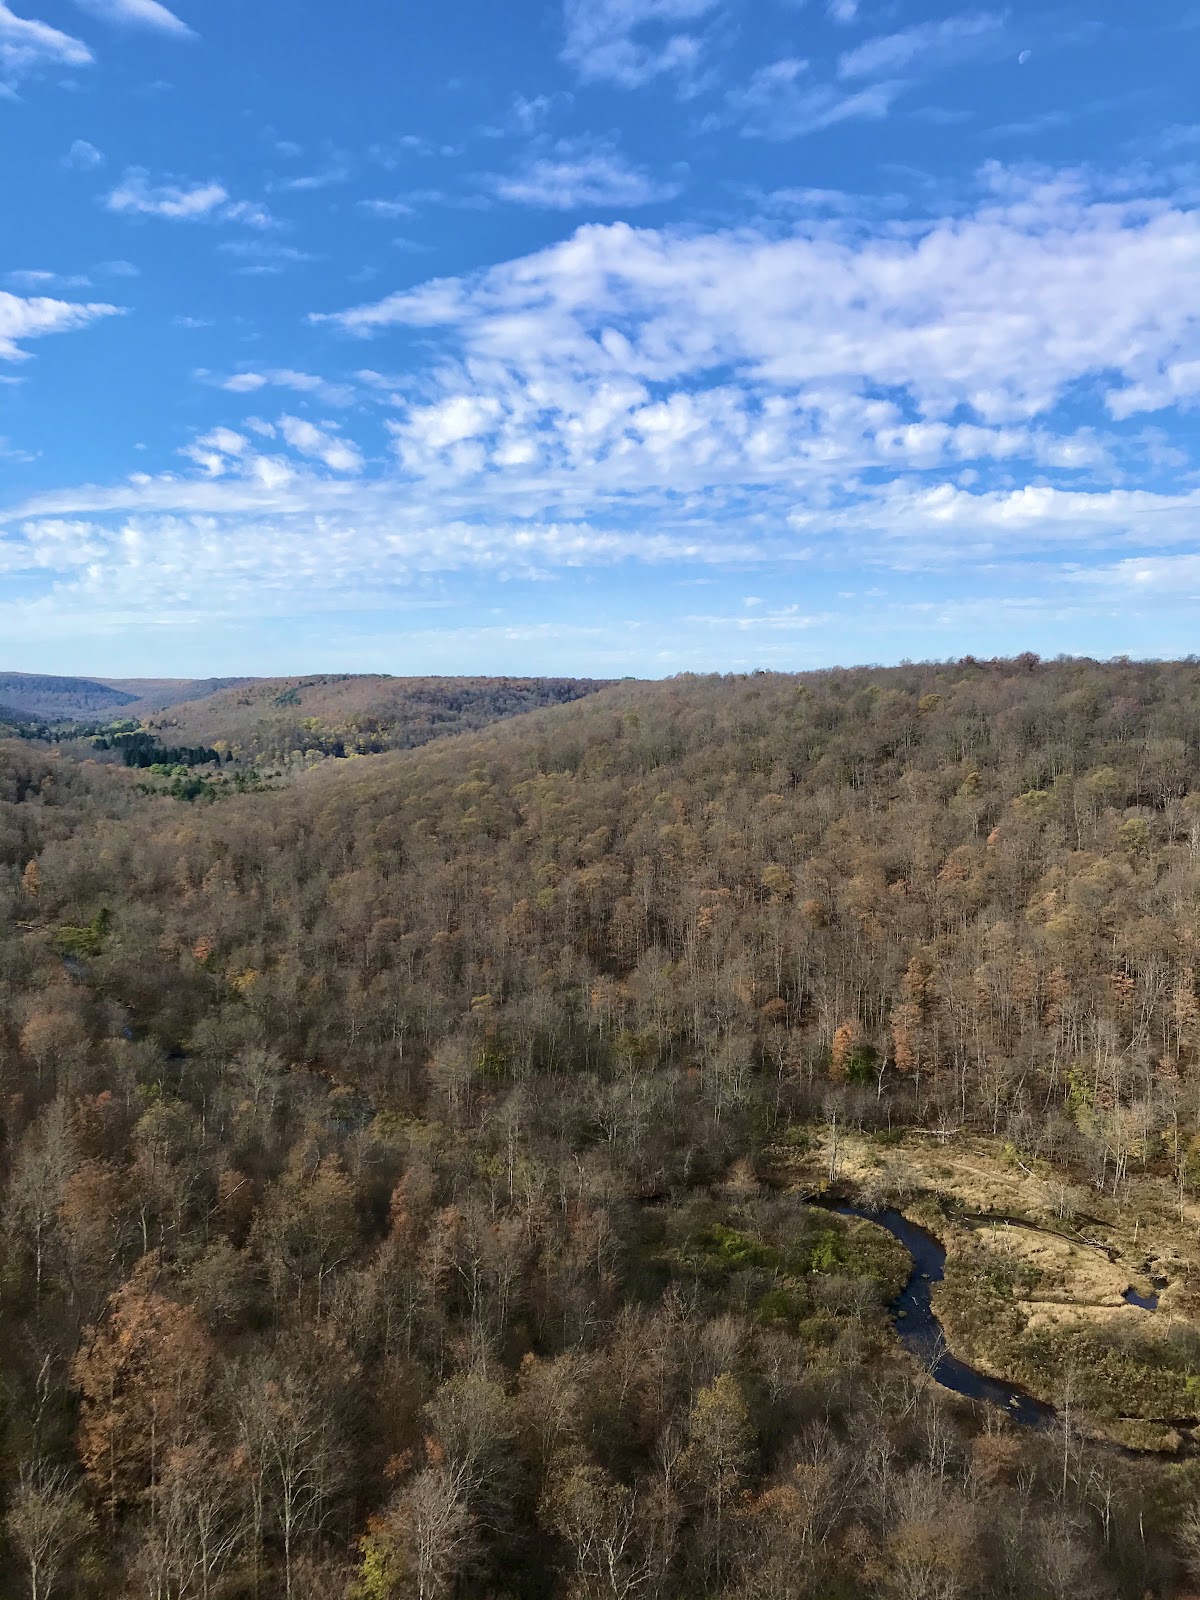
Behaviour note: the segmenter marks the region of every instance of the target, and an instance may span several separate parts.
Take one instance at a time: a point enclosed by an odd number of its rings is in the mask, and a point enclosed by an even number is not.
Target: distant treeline
[[[49,720],[39,717],[27,717],[9,707],[0,707],[0,729],[5,737],[14,737],[54,744],[70,743],[79,740],[104,738],[110,740],[115,733],[137,730],[141,725],[135,721],[78,721],[72,722]]]
[[[95,739],[96,749],[114,749],[122,751],[125,767],[143,769],[158,765],[192,767],[221,763],[221,757],[218,751],[208,746],[163,747],[152,734],[139,730]]]
[[[0,732],[21,738],[54,744],[72,743],[87,740],[97,752],[118,751],[127,768],[146,769],[154,766],[185,767],[221,765],[221,753],[208,745],[162,746],[154,734],[142,729],[136,722],[51,724],[7,719],[0,713]]]

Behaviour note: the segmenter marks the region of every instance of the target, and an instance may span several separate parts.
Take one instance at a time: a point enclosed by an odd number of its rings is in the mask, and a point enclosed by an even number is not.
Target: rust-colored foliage
[[[132,1278],[110,1298],[104,1320],[87,1331],[72,1367],[72,1377],[80,1398],[79,1457],[102,1502],[111,1512],[136,1500],[155,1484],[167,1451],[184,1441],[197,1421],[197,1408],[205,1390],[215,1347],[195,1312],[159,1293],[154,1286],[160,1263],[151,1256],[140,1262]]]

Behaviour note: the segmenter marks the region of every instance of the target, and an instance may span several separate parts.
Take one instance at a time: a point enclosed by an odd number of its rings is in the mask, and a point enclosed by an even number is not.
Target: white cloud
[[[147,170],[131,166],[126,170],[121,181],[105,198],[104,203],[107,209],[118,214],[148,216],[174,221],[210,221],[238,223],[257,229],[267,229],[278,226],[269,211],[258,202],[232,200],[224,185],[216,180],[188,185],[171,182],[151,185]]]
[[[391,609],[426,574],[464,572],[525,577],[639,557],[651,561],[697,558],[694,541],[673,532],[594,528],[586,520],[492,517],[486,524],[398,497],[392,487],[366,484],[347,476],[320,476],[283,458],[255,455],[247,444],[209,438],[217,469],[199,461],[200,476],[142,478],[120,489],[53,497],[14,513],[0,513],[0,572],[52,574],[56,579],[51,616],[93,618],[97,610],[152,617],[175,608],[191,616],[294,614],[296,609]],[[713,541],[698,559],[732,559],[743,546],[740,540]]]
[[[1200,213],[1163,202],[1091,199],[1070,178],[1043,186],[1009,179],[1010,192],[968,214],[895,231],[885,224],[869,234],[831,224],[781,237],[746,231],[684,237],[620,224],[583,226],[566,242],[468,279],[442,279],[324,319],[362,336],[396,325],[451,329],[466,361],[498,363],[510,387],[560,374],[575,379],[702,385],[719,368],[734,368],[741,383],[772,393],[904,391],[917,419],[943,419],[965,406],[985,425],[1021,422],[1048,411],[1078,382],[1116,373],[1115,394],[1185,355],[1200,337],[1200,311],[1192,291],[1200,268]]]
[[[719,0],[564,0],[565,41],[561,56],[586,81],[609,81],[626,88],[636,88],[665,73],[687,79],[696,73],[702,50],[700,38],[686,30],[688,25],[700,22],[713,11]]]
[[[358,449],[351,443],[303,419],[285,415],[279,421],[280,432],[290,447],[299,453],[320,461],[332,471],[355,474],[363,471],[364,461]]]
[[[974,204],[919,223],[843,203],[810,225],[701,233],[590,224],[556,245],[470,276],[436,280],[315,321],[358,338],[419,329],[377,364],[397,377],[365,371],[356,378],[355,438],[319,417],[240,418],[195,440],[180,471],[44,496],[0,516],[8,562],[35,561],[25,529],[53,522],[82,526],[80,548],[102,550],[67,581],[81,594],[146,595],[196,606],[223,592],[296,597],[316,584],[330,605],[385,596],[417,572],[479,571],[526,575],[636,558],[677,562],[845,562],[909,570],[1029,560],[1060,571],[1102,549],[1111,563],[1172,558],[1195,548],[1200,502],[1193,451],[1170,458],[1172,414],[1147,431],[1120,421],[1151,404],[1180,408],[1198,391],[1200,210],[1084,174],[988,168]],[[242,397],[282,389],[324,406],[331,381],[309,371],[264,366],[204,380]],[[804,626],[789,613],[774,601],[778,631]]]
[[[51,288],[73,288],[90,287],[90,281],[86,275],[79,274],[65,275],[42,269],[19,269],[6,274],[6,281],[14,287],[20,289],[35,289],[45,291]]]
[[[105,158],[102,152],[85,139],[75,139],[63,160],[63,166],[78,171],[91,171],[104,164]]]
[[[745,88],[729,91],[725,101],[746,135],[781,140],[797,137],[850,120],[876,120],[885,116],[904,85],[899,82],[882,82],[854,92],[813,80],[807,61],[786,57],[758,70]]]
[[[233,462],[243,457],[249,448],[250,442],[246,436],[226,427],[221,426],[198,438],[180,452],[210,478],[220,477],[229,470]]]
[[[727,628],[749,633],[806,631],[838,620],[833,613],[806,613],[797,603],[751,614],[696,614],[683,618],[684,623],[691,627]],[[748,600],[744,605],[759,605],[762,601]]]
[[[450,447],[473,441],[491,432],[505,412],[501,402],[494,397],[477,397],[460,394],[428,406],[414,409],[406,427],[396,426],[395,431],[408,445],[407,457],[409,464],[419,469],[424,464],[422,457],[434,456]]]
[[[373,161],[390,171],[410,164],[414,157],[428,158],[435,153],[435,147],[425,137],[415,134],[403,134],[385,143],[378,143],[369,147],[368,154]]]
[[[841,78],[892,76],[914,67],[926,71],[938,68],[988,45],[1004,27],[1004,17],[996,13],[980,12],[916,25],[891,35],[875,37],[839,58],[838,71]]]
[[[390,219],[415,215],[415,206],[402,199],[389,199],[377,198],[360,200],[358,204],[360,208],[374,215]]]
[[[284,244],[272,239],[255,238],[247,240],[225,240],[217,247],[221,252],[239,260],[242,264],[237,270],[246,275],[267,275],[278,274],[291,265],[307,263],[317,259],[312,254],[297,247]]]
[[[552,210],[602,209],[607,210],[639,207],[676,196],[679,185],[658,182],[644,171],[631,167],[617,151],[606,146],[560,141],[551,154],[529,158],[514,174],[496,176],[490,181],[495,193],[501,198],[517,204]]]
[[[1143,598],[1164,601],[1186,599],[1194,601],[1200,598],[1200,555],[1192,553],[1173,555],[1143,555],[1125,558],[1109,565],[1074,571],[1070,576],[1075,584],[1109,591],[1122,598],[1134,601]]]
[[[1200,400],[1200,356],[1189,359],[1168,361],[1160,365],[1153,375],[1124,389],[1113,390],[1107,397],[1108,410],[1116,419],[1123,420],[1137,413],[1155,411],[1174,406],[1192,404]],[[1200,340],[1193,340],[1193,347],[1200,349]]]
[[[104,317],[121,314],[120,308],[102,303],[80,304],[44,297],[23,298],[0,290],[0,360],[16,360],[24,358],[29,354],[20,348],[20,342],[37,337],[82,328]]]
[[[316,172],[302,175],[289,179],[277,179],[267,186],[273,192],[300,192],[315,191],[338,185],[346,181],[349,176],[349,169],[343,165],[327,167]]]
[[[1161,553],[1162,544],[1191,544],[1200,495],[1032,492],[968,494],[947,483],[926,488],[896,485],[774,528],[675,515],[668,509],[611,523],[598,505],[596,515],[532,515],[494,504],[485,518],[454,502],[440,503],[390,481],[365,482],[334,467],[327,477],[282,456],[257,454],[246,435],[219,428],[196,442],[192,455],[199,475],[139,475],[123,487],[45,495],[0,515],[0,572],[52,574],[54,615],[93,616],[97,609],[147,617],[175,605],[197,616],[289,614],[319,601],[320,609],[388,607],[422,575],[467,572],[526,578],[629,561],[749,566],[781,559],[810,567],[819,551],[853,550],[856,564],[912,570],[1058,549],[1057,566],[1038,565],[1041,593],[1053,582],[1151,600],[1200,586],[1200,556]],[[752,626],[785,632],[814,626],[828,614],[779,602],[752,615]],[[1068,557],[1104,547],[1136,549],[1094,575],[1073,566]],[[735,613],[702,619],[742,629],[747,620]],[[1160,551],[1146,554],[1139,547],[1152,537]]]
[[[972,212],[899,228],[865,210],[844,224],[824,219],[807,232],[688,235],[618,225],[582,227],[566,242],[467,279],[435,280],[325,320],[356,336],[379,336],[391,326],[443,331],[437,363],[391,398],[395,451],[407,483],[485,514],[505,505],[596,519],[637,508],[657,520],[681,497],[693,512],[698,550],[738,516],[745,528],[841,538],[856,530],[919,548],[1041,548],[1084,538],[1149,541],[1189,536],[1197,507],[1192,499],[1119,487],[1149,470],[1175,472],[1182,463],[1135,435],[1108,435],[1096,396],[1109,390],[1109,415],[1127,415],[1149,404],[1151,381],[1167,385],[1161,403],[1180,405],[1200,382],[1192,353],[1200,342],[1200,309],[1189,289],[1200,272],[1200,213],[1165,201],[1108,199],[1075,173],[1038,181],[988,168],[994,194]],[[1094,425],[1081,425],[1078,407],[1091,397]]]
[[[71,67],[89,65],[93,60],[92,53],[83,42],[45,23],[16,15],[4,1],[0,0],[0,81],[17,79],[44,66],[51,65]]]
[[[1042,484],[1006,490],[971,491],[945,481],[925,485],[895,481],[852,505],[822,514],[813,511],[795,512],[790,521],[796,531],[809,537],[836,529],[850,536],[880,536],[891,546],[907,544],[925,556],[984,557],[1056,549],[1075,558],[1109,547],[1192,544],[1200,502],[1200,492],[1190,490],[1173,494],[1111,488],[1091,491],[1061,489]]]
[[[104,20],[120,25],[149,27],[154,30],[179,36],[190,36],[193,32],[181,19],[156,0],[75,0],[75,4],[81,9]]]
[[[1051,110],[1010,122],[994,125],[982,131],[984,137],[993,138],[1023,138],[1032,137],[1049,130],[1069,125],[1073,118],[1064,110]]]
[[[252,395],[267,387],[279,387],[301,394],[310,395],[328,404],[343,406],[352,404],[355,392],[349,385],[331,382],[317,375],[291,369],[266,369],[261,371],[249,370],[234,374],[217,381],[217,386],[229,393]],[[206,380],[211,376],[206,372],[199,372],[198,376]]]
[[[1004,17],[994,13],[980,12],[917,25],[890,35],[874,38],[839,56],[836,84],[817,79],[808,60],[793,56],[783,57],[758,69],[746,85],[726,92],[726,115],[709,117],[709,127],[721,126],[732,119],[740,123],[743,134],[780,140],[802,136],[851,120],[874,120],[886,117],[896,99],[912,86],[912,81],[989,47],[1004,28]],[[844,0],[832,0],[827,11],[834,22],[849,23],[857,19],[857,6]],[[876,80],[855,87],[861,79]]]
[[[365,337],[391,326],[436,327],[451,324],[466,310],[469,303],[465,283],[454,279],[435,279],[414,289],[397,292],[376,303],[368,303],[345,312],[331,314],[315,313],[310,319],[317,323],[333,323],[348,333]]]
[[[247,434],[221,425],[198,438],[180,452],[200,468],[208,478],[219,478],[235,471],[243,480],[274,489],[284,486],[301,470],[300,465],[281,456],[263,456],[253,448]],[[357,446],[341,437],[330,424],[318,426],[309,421],[285,414],[274,424],[255,417],[248,420],[245,427],[260,437],[274,441],[281,440],[297,455],[317,461],[334,473],[357,475],[366,465]],[[186,486],[182,487],[183,505],[189,501]],[[175,480],[158,480],[169,484]]]
[[[229,195],[223,185],[215,181],[185,187],[169,183],[152,187],[148,181],[149,175],[143,168],[129,168],[121,183],[106,196],[105,203],[108,210],[121,214],[133,214],[188,221],[208,219],[219,213],[229,201]]]
[[[490,135],[501,137],[508,133],[514,133],[526,136],[536,133],[547,123],[556,107],[569,105],[574,97],[569,93],[558,91],[550,95],[542,94],[530,98],[517,93],[513,97],[506,127],[487,130]]]
[[[49,518],[27,524],[20,542],[9,539],[0,541],[0,573],[30,572],[40,569],[61,573],[82,568],[102,555],[105,549],[104,533],[86,521]]]
[[[858,0],[827,0],[826,11],[830,20],[839,25],[850,25],[857,21],[858,15]]]
[[[205,436],[198,443],[205,445],[225,454],[239,456],[245,452],[249,443],[245,436],[225,427],[218,427]]]
[[[220,220],[239,223],[257,229],[272,229],[279,225],[268,209],[262,203],[242,200],[230,203],[224,207],[220,215]]]
[[[235,375],[221,382],[220,386],[228,392],[241,393],[253,393],[264,387],[270,380],[264,375],[253,371]]]

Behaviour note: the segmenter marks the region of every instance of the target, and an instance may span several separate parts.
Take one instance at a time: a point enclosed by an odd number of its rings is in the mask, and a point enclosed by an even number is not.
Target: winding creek
[[[873,1210],[833,1200],[816,1202],[841,1216],[865,1220],[888,1230],[908,1252],[914,1267],[905,1285],[890,1307],[892,1320],[901,1342],[943,1387],[966,1397],[1002,1407],[1016,1423],[1033,1428],[1046,1428],[1055,1418],[1054,1408],[1015,1385],[984,1375],[953,1355],[947,1347],[943,1329],[932,1307],[932,1286],[943,1279],[946,1251],[933,1235],[892,1208]]]

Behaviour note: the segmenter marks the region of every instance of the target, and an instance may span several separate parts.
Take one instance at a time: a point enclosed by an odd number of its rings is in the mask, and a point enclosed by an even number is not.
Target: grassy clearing
[[[935,1290],[934,1303],[954,1352],[984,1371],[1016,1381],[1055,1404],[1070,1403],[1095,1431],[1136,1448],[1173,1448],[1200,1416],[1200,1284],[1193,1267],[1200,1228],[1200,1208],[1185,1204],[1183,1221],[1169,1186],[1150,1176],[1131,1180],[1118,1203],[1094,1193],[1065,1194],[1062,1174],[1044,1164],[1025,1162],[999,1143],[973,1137],[943,1141],[911,1134],[884,1140],[839,1132],[836,1159],[822,1131],[786,1159],[798,1185],[827,1187],[832,1168],[836,1183],[876,1204],[893,1203],[936,1233],[947,1249],[945,1282]],[[1159,1309],[1152,1312],[1124,1302],[1129,1287],[1143,1295],[1159,1293]]]

